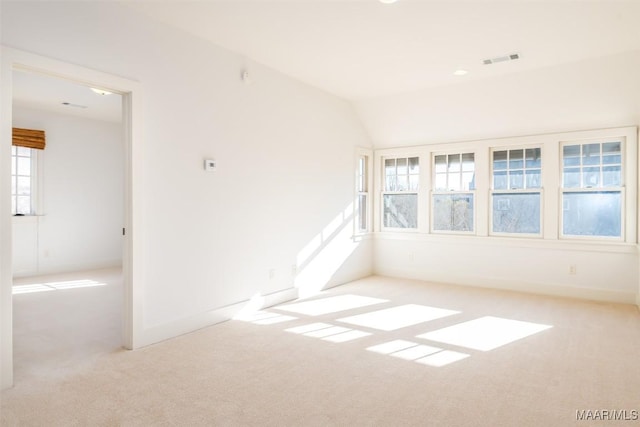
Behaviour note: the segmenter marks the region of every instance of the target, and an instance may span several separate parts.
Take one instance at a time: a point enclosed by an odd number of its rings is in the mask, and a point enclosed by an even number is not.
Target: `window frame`
[[[532,144],[493,146],[489,147],[489,160],[490,184],[488,202],[489,206],[488,211],[489,224],[488,225],[489,236],[523,238],[531,238],[538,239],[543,238],[545,227],[544,215],[545,211],[544,176],[545,175],[544,148],[543,144],[532,143]],[[540,215],[539,233],[525,233],[503,232],[497,232],[493,230],[494,208],[493,210],[494,199],[493,195],[502,194],[527,194],[530,193],[538,193],[540,200]],[[523,176],[524,188],[520,189],[506,188],[508,189],[495,189],[494,180],[494,163],[493,156],[496,151],[507,151],[507,160],[509,163],[509,152],[523,149]],[[526,149],[540,149],[540,186],[537,188],[526,188]],[[509,165],[507,165],[507,180],[509,180]]]
[[[430,180],[430,190],[428,198],[430,207],[429,212],[430,216],[429,221],[431,234],[476,235],[477,235],[477,184],[473,185],[473,189],[466,190],[462,189],[458,190],[438,190],[436,186],[437,178],[436,157],[441,156],[446,156],[448,167],[450,155],[460,155],[460,172],[460,183],[462,188],[464,170],[462,164],[462,156],[466,154],[472,154],[474,167],[473,171],[474,179],[474,183],[477,178],[477,169],[476,165],[477,159],[477,151],[467,148],[462,148],[458,150],[434,151],[430,152],[430,163],[431,169]],[[472,230],[467,231],[461,230],[436,230],[435,225],[435,196],[442,195],[467,195],[471,193],[473,204]],[[449,182],[449,171],[447,171],[447,185]]]
[[[415,233],[420,231],[420,215],[421,211],[420,200],[420,193],[422,185],[422,178],[424,175],[421,156],[417,153],[413,152],[395,152],[380,156],[379,165],[380,163],[379,182],[380,187],[379,196],[379,206],[377,212],[379,212],[379,226],[381,231],[386,232]],[[384,217],[384,199],[386,195],[415,195],[416,199],[416,226],[406,228],[385,226]],[[407,159],[407,178],[411,175],[409,171],[409,158],[418,158],[418,180],[417,189],[411,190],[409,184],[407,190],[386,190],[386,171],[385,166],[386,160],[392,159],[396,160],[396,169],[398,159]]]
[[[34,148],[21,146],[11,145],[11,163],[12,161],[11,176],[12,180],[16,176],[16,183],[11,185],[11,215],[15,218],[38,216],[42,205],[41,189],[42,185],[42,159],[40,150]],[[30,192],[29,196],[30,200],[30,209],[29,213],[17,214],[17,180],[18,174],[16,157],[27,157],[18,155],[18,149],[24,149],[29,150],[30,166]],[[13,173],[13,166],[14,160],[16,163],[16,174]],[[15,206],[13,201],[15,196],[16,199]]]
[[[564,140],[559,142],[558,147],[559,164],[558,209],[558,237],[562,240],[594,241],[611,242],[626,242],[628,237],[626,232],[626,228],[628,220],[627,205],[627,185],[628,179],[627,170],[629,166],[630,159],[627,159],[627,137],[623,136],[614,136],[575,140]],[[620,192],[620,236],[584,235],[564,234],[564,195],[568,193],[590,193],[593,192]],[[605,187],[601,186],[595,187],[583,187],[583,173],[584,165],[580,162],[580,187],[564,187],[564,146],[579,145],[579,146],[600,143],[600,153],[602,153],[602,144],[608,142],[620,142],[621,146],[620,152],[621,160],[619,164],[621,169],[620,174],[620,186]],[[600,154],[600,163],[598,164],[600,176],[599,182],[602,183],[602,169],[605,165],[602,162],[602,154]]]
[[[372,199],[373,169],[373,153],[372,149],[356,148],[355,173],[355,183],[354,187],[355,191],[354,204],[354,229],[353,231],[354,235],[363,235],[371,233],[373,229],[372,223],[373,219]],[[364,219],[366,226],[365,228],[360,227],[362,218],[360,206],[360,197],[365,196],[365,217]],[[364,170],[360,170],[362,165],[364,165]]]

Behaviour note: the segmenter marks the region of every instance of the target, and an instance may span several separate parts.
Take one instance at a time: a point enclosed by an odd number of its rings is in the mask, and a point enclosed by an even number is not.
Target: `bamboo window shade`
[[[12,128],[12,145],[29,148],[44,150],[46,145],[45,136],[45,131],[41,130],[35,130],[19,128]]]

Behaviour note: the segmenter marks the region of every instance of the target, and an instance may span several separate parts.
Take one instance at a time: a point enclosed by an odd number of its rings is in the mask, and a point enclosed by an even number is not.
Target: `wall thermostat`
[[[215,171],[216,169],[216,161],[213,159],[206,159],[204,162],[204,167],[205,171],[210,172]]]

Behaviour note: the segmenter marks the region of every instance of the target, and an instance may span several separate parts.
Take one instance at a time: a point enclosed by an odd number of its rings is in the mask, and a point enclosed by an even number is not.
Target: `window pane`
[[[563,186],[566,188],[580,188],[580,168],[565,168],[563,176]]]
[[[468,172],[472,172],[475,170],[474,157],[474,153],[466,153],[462,154],[462,170]]]
[[[523,163],[524,155],[524,150],[510,150],[509,153],[509,168],[512,169],[522,169],[524,166],[524,161]]]
[[[583,152],[582,161],[583,165],[600,165],[600,144],[596,143],[597,144],[584,144],[582,147]]]
[[[527,168],[541,168],[541,148],[534,148],[532,149],[526,149],[525,156],[525,163]]]
[[[395,163],[395,159],[385,159],[385,183],[387,191],[395,191],[395,178],[396,172]]]
[[[438,155],[440,156],[435,156],[435,173],[442,173],[446,172],[447,169],[446,156],[442,155]]]
[[[433,195],[434,230],[441,231],[473,231],[473,194],[464,194],[440,195]]]
[[[400,159],[396,159],[397,169],[397,174],[398,176],[403,175],[407,175],[408,171],[407,166],[407,160],[406,158],[402,158]]]
[[[602,157],[603,164],[621,164],[621,142],[613,142],[611,143],[604,143],[602,149],[603,159]]]
[[[520,189],[524,188],[523,170],[517,170],[515,171],[511,171],[509,175],[509,188],[512,189]]]
[[[607,187],[612,187],[621,186],[621,166],[604,166],[603,169],[603,182],[602,186]]]
[[[30,197],[31,196],[17,196],[17,200],[16,213],[19,214],[27,215],[31,214]]]
[[[563,166],[580,166],[580,145],[568,145],[563,147]]]
[[[493,167],[494,171],[497,170],[506,170],[507,168],[507,151],[495,151],[493,154]]]
[[[447,190],[447,177],[446,173],[437,173],[435,179],[436,177],[435,184],[435,189],[439,191]]]
[[[595,187],[599,186],[600,182],[600,167],[588,167],[583,169],[583,186],[587,188],[591,187]]]
[[[507,172],[505,171],[497,171],[499,172],[494,172],[494,189],[507,189]]]
[[[463,172],[462,177],[462,190],[474,190],[475,188],[475,183],[474,179],[475,177],[475,173],[473,172]]]
[[[408,190],[408,176],[406,175],[398,175],[396,179],[396,187],[395,191],[404,191]]]
[[[410,175],[409,180],[409,190],[412,191],[418,190],[419,182],[419,175]]]
[[[448,155],[448,171],[451,172],[459,172],[461,169],[460,161],[460,157],[459,153],[454,155]]]
[[[359,211],[358,225],[359,231],[367,231],[367,195],[359,195],[358,198],[358,213]]]
[[[358,161],[358,178],[357,191],[361,192],[366,191],[366,157],[361,157]]]
[[[31,181],[30,177],[19,177],[21,176],[17,177],[17,194],[20,195],[24,195],[29,196],[31,192]]]
[[[22,147],[17,147],[16,154],[19,156],[30,156],[31,154],[31,150],[30,148]]]
[[[531,189],[536,188],[540,188],[541,186],[541,170],[537,169],[539,170],[531,169],[533,170],[526,170],[526,188]]]
[[[563,194],[563,231],[564,235],[586,236],[596,236],[621,237],[621,193],[617,191],[610,192],[585,192],[573,193],[567,192]]]
[[[408,159],[409,161],[409,173],[412,174],[418,174],[419,172],[419,158],[417,157],[413,157]]]
[[[500,233],[519,233],[540,234],[540,193],[515,193],[513,194],[495,194],[492,196],[493,206],[493,232]]]
[[[18,175],[29,176],[31,175],[31,158],[29,157],[18,157],[17,160],[17,173]]]
[[[417,228],[417,194],[398,194],[394,195],[383,195],[383,202],[384,208],[383,215],[383,223],[385,227],[400,228]]]
[[[460,171],[455,173],[449,173],[448,176],[448,187],[447,189],[451,191],[458,191],[462,190],[461,185],[461,175]]]
[[[13,156],[12,155],[11,164],[11,173],[12,175],[16,175],[17,173],[17,157]]]

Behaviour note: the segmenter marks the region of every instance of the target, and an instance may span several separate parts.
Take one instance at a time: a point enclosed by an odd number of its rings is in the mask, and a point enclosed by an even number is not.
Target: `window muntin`
[[[475,153],[451,153],[434,155],[433,160],[433,168],[432,217],[432,226],[434,232],[474,232],[474,209],[475,171]]]
[[[398,157],[396,158],[385,158],[383,162],[384,176],[384,190],[382,196],[382,204],[383,212],[382,225],[386,228],[409,229],[417,229],[418,225],[417,221],[418,215],[418,192],[420,172],[419,161],[419,157]]]
[[[622,238],[623,234],[624,193],[623,180],[623,141],[608,140],[600,142],[576,143],[566,143],[562,145],[562,236],[569,237],[577,237],[584,236],[593,237]]]
[[[492,154],[492,182],[493,188],[491,194],[491,233],[496,234],[541,235],[542,177],[541,147],[529,147],[527,148],[503,149],[493,149]]]
[[[12,145],[11,174],[12,215],[34,215],[34,192],[35,188],[34,181],[35,163],[36,157],[34,149]]]

